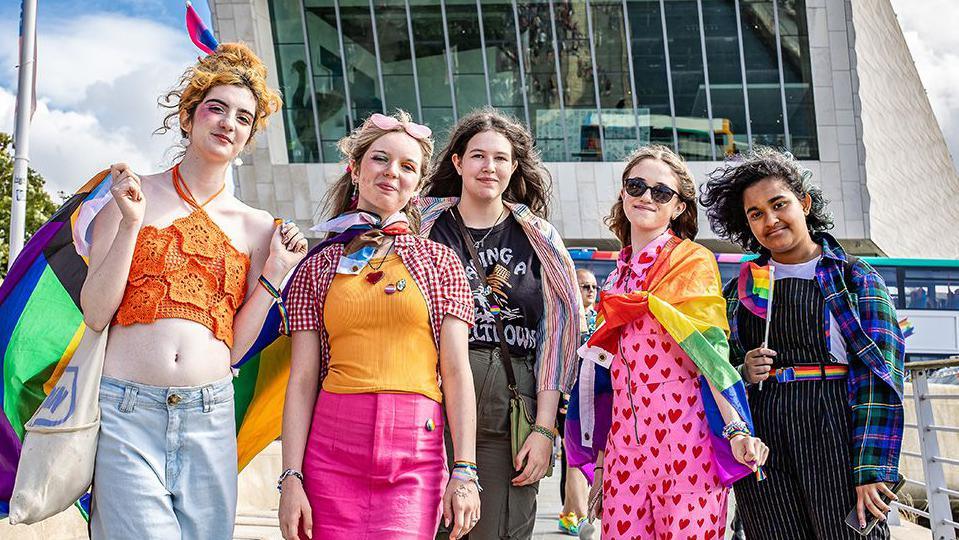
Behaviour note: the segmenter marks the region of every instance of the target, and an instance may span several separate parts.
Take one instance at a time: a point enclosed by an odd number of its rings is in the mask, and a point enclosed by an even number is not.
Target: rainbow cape
[[[55,384],[78,344],[85,329],[79,301],[80,291],[86,276],[90,233],[94,217],[110,199],[111,176],[105,170],[83,185],[29,240],[0,287],[0,350],[2,354],[0,396],[3,409],[0,419],[0,517],[7,516],[26,423]],[[234,379],[238,453],[238,464],[241,469],[260,451],[280,434],[283,403],[289,371],[290,339],[277,336],[281,316],[275,305],[268,315],[256,342],[244,358],[234,366],[237,375]]]
[[[769,302],[774,284],[770,274],[769,266],[760,266],[751,261],[742,265],[738,282],[738,296],[741,304],[754,314],[763,319],[767,318]]]
[[[721,435],[725,424],[708,383],[712,384],[753,431],[752,418],[748,407],[744,385],[737,371],[729,362],[728,331],[725,300],[721,293],[720,275],[714,254],[692,241],[672,238],[666,245],[649,271],[648,290],[621,294],[602,294],[599,306],[598,328],[579,352],[584,359],[583,370],[590,364],[608,364],[618,351],[622,331],[626,325],[648,312],[657,320],[696,364],[701,374],[702,392],[717,473],[723,483],[729,485],[753,471],[733,458],[729,442]],[[595,457],[596,452],[604,449],[607,433],[599,432],[585,433],[580,428],[580,418],[568,418],[567,428],[581,434],[581,440],[568,440],[567,444],[578,457]],[[587,399],[596,404],[594,427],[608,430],[612,402],[596,396]]]

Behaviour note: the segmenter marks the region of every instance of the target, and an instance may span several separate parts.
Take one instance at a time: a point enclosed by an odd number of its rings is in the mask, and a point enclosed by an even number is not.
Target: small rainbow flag
[[[759,266],[751,261],[742,265],[738,282],[738,294],[740,302],[750,311],[763,319],[767,318],[768,309],[774,283],[770,277],[770,268],[766,266]]]
[[[907,317],[897,322],[902,333],[904,338],[908,338],[915,333],[915,327]]]

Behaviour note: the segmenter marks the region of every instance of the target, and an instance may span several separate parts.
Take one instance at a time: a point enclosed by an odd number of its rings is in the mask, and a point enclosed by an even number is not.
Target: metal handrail
[[[956,531],[959,527],[959,523],[952,520],[949,496],[959,497],[959,491],[947,488],[943,466],[948,465],[959,466],[959,461],[941,456],[938,438],[938,433],[959,433],[959,427],[936,425],[932,404],[933,400],[959,400],[959,395],[933,394],[929,392],[929,376],[940,368],[959,366],[959,356],[941,360],[910,362],[904,367],[912,373],[913,392],[904,396],[914,400],[917,422],[906,426],[917,428],[920,452],[902,451],[902,455],[921,459],[925,482],[907,481],[913,484],[921,485],[926,489],[928,512],[898,503],[893,503],[895,507],[907,512],[928,518],[933,538],[948,540],[956,540]]]

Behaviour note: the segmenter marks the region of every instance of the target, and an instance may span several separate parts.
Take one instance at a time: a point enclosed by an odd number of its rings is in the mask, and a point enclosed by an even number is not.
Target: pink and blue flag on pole
[[[208,54],[213,54],[218,46],[218,42],[193,7],[191,2],[187,1],[186,20],[187,29],[193,43],[200,49]]]

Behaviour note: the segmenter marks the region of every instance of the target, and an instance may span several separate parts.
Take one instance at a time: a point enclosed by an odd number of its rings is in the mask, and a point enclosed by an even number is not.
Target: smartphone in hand
[[[854,506],[845,519],[845,523],[859,534],[864,537],[868,535],[878,523],[879,519],[866,509],[866,526],[861,528],[859,522],[857,508]],[[899,490],[903,487],[906,479],[900,475],[900,480],[889,488],[894,494],[898,494]],[[891,502],[889,498],[883,494],[879,495],[887,505]]]

